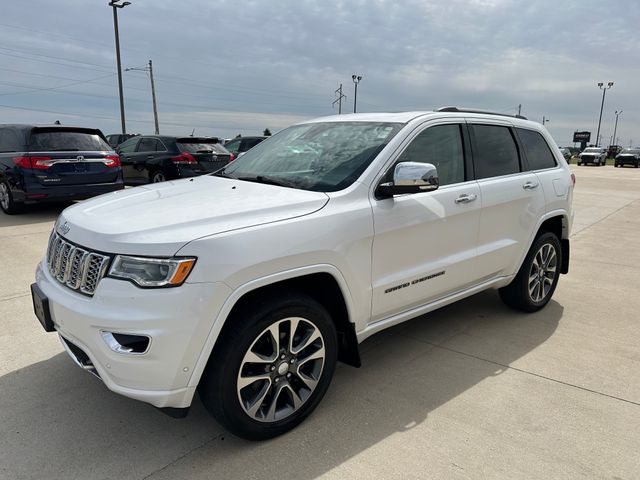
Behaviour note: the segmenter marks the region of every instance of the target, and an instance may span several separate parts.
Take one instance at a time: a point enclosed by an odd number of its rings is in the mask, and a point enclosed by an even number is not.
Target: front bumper
[[[626,157],[619,157],[615,159],[615,163],[621,165],[634,165],[636,164],[640,161],[634,157],[630,157],[624,156]]]
[[[190,405],[199,379],[193,379],[192,374],[220,307],[231,292],[223,283],[184,284],[177,288],[141,289],[126,281],[104,278],[100,282],[93,297],[82,295],[62,285],[40,263],[36,272],[36,283],[48,299],[53,322],[66,350],[78,365],[100,377],[108,389],[125,396],[146,402],[160,408],[184,408]],[[148,336],[151,340],[148,350],[143,354],[114,352],[103,338],[102,332],[109,332]],[[82,352],[75,351],[73,345]],[[87,361],[83,361],[83,352]]]

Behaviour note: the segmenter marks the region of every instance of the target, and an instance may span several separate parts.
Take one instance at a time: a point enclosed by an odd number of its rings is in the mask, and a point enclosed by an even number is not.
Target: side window
[[[239,147],[240,143],[240,140],[232,140],[224,145],[227,150],[232,153],[237,154],[238,152]]]
[[[138,147],[137,151],[140,152],[155,152],[156,150],[156,139],[150,138],[142,138]]]
[[[158,139],[153,139],[155,147],[154,146],[154,151],[158,152],[162,152],[167,151],[167,150],[162,142]]]
[[[19,137],[13,129],[9,128],[0,129],[0,153],[5,152],[15,152],[23,150],[23,148],[20,144]]]
[[[411,162],[430,163],[437,167],[440,185],[445,185],[463,182],[465,178],[464,153],[460,125],[453,124],[451,125],[439,125],[428,128],[419,134],[400,155],[398,162]]]
[[[518,150],[509,127],[490,125],[484,125],[474,124],[473,128],[475,139],[474,160],[476,175],[477,179],[487,178],[517,173],[520,171]]]
[[[118,149],[120,153],[133,153],[136,149],[136,147],[139,142],[139,138],[133,138],[124,142],[118,146]]]
[[[522,129],[517,129],[518,136],[520,139],[528,162],[529,170],[536,170],[552,168],[558,165],[547,143],[540,133],[532,130]]]

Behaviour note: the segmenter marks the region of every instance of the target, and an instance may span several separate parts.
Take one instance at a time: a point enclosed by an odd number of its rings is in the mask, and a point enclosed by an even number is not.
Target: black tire
[[[639,167],[639,163],[637,160],[634,164],[634,168],[638,168]]]
[[[534,312],[539,310],[545,306],[551,298],[556,288],[560,273],[560,268],[562,264],[562,252],[560,242],[554,233],[546,232],[539,235],[534,241],[521,267],[516,276],[510,284],[500,289],[499,294],[504,303],[513,308],[519,310],[526,312]],[[542,291],[534,289],[533,295],[530,291],[531,278],[541,270],[534,268],[534,261],[539,253],[546,246],[551,247],[555,254],[555,261],[554,263],[555,273],[549,288],[545,291],[543,281]],[[546,272],[542,271],[539,278],[534,278],[533,282],[534,286],[537,279],[538,283],[544,278],[549,278]],[[542,296],[536,295],[536,292]],[[532,298],[536,296],[539,298]]]
[[[167,178],[165,174],[162,170],[154,170],[150,175],[150,183],[158,183],[163,182],[167,180]]]
[[[5,179],[0,182],[0,208],[5,214],[12,215],[18,213],[22,210],[23,204],[15,202],[9,185]]]
[[[263,298],[234,313],[228,320],[210,358],[198,388],[200,397],[206,408],[222,426],[237,436],[250,440],[263,440],[275,437],[293,429],[312,413],[327,391],[335,369],[338,347],[335,326],[330,316],[323,306],[310,297],[302,294],[285,294],[276,298]],[[304,328],[313,328],[321,334],[321,340],[317,339],[294,355],[289,350],[289,334],[287,329],[292,327],[291,318],[301,318]],[[247,356],[256,353],[258,347],[275,350],[272,338],[266,330],[276,325],[279,333],[279,345],[287,347],[276,352],[275,361],[268,361],[262,350],[260,363],[247,361]],[[300,374],[304,364],[316,370],[317,383],[308,389]],[[270,380],[258,380],[239,388],[240,374],[252,370],[251,375],[266,375]],[[318,370],[318,360],[305,360],[304,355],[311,356],[308,350],[318,348],[319,343],[324,347],[324,359]],[[305,330],[299,326],[293,336],[299,344],[304,342]],[[298,389],[295,397],[299,400],[303,399],[300,406],[294,407],[294,389]],[[266,420],[270,415],[270,406],[274,406],[273,420]],[[246,393],[257,400],[241,398]],[[288,356],[282,360],[285,351]],[[299,362],[296,371],[295,362]]]

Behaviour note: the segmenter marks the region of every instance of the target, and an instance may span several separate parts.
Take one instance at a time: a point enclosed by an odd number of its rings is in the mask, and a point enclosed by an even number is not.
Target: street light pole
[[[355,87],[354,96],[354,113],[356,113],[357,96],[357,92],[358,84],[362,78],[362,76],[353,74],[355,75],[352,75],[352,79],[354,83]]]
[[[614,84],[614,82],[608,82],[606,87],[603,82],[600,82],[597,84],[599,88],[603,90],[603,94],[602,99],[600,112],[597,132],[596,139],[596,147],[600,146],[599,145],[599,139],[603,109],[605,99],[606,91],[611,88]]]
[[[616,109],[615,114],[616,117],[613,137],[613,141],[617,144],[616,137],[618,121],[618,116],[624,112],[622,110],[618,111]]]
[[[156,99],[155,86],[153,74],[153,68],[152,61],[149,59],[148,66],[142,67],[126,68],[125,71],[144,71],[149,73],[151,86],[152,100],[152,104],[154,117],[155,129],[155,134],[159,136],[159,124],[157,106]]]
[[[132,3],[128,2],[123,2],[122,4],[116,3],[121,0],[111,0],[109,4],[113,9],[114,28],[115,36],[116,55],[118,79],[119,93],[121,124],[122,133],[125,135],[126,131],[125,114],[124,107],[123,86],[120,51],[119,34],[117,12],[117,8],[123,8]]]

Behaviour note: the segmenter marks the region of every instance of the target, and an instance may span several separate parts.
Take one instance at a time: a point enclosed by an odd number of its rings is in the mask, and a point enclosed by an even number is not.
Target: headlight
[[[132,280],[133,282],[142,287],[171,287],[181,285],[186,279],[195,264],[196,258],[182,258],[160,259],[117,255],[109,273],[110,277]]]

